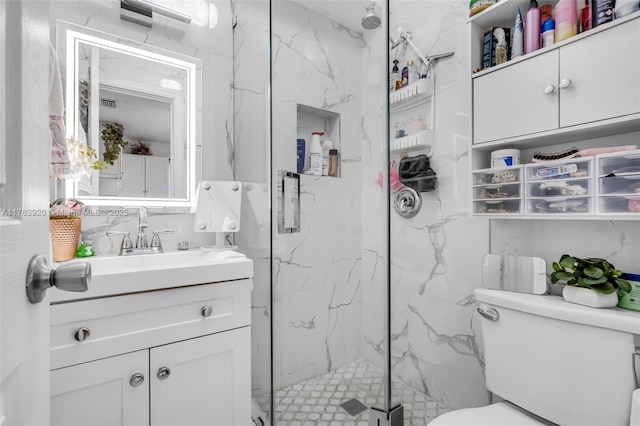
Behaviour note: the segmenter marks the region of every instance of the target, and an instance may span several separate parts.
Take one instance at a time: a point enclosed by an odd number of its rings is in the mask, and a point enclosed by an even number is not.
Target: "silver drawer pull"
[[[168,378],[170,376],[171,372],[169,368],[165,367],[161,367],[158,371],[157,374],[157,378],[160,380],[164,380]]]
[[[206,305],[201,308],[201,315],[206,318],[210,316],[211,316],[213,310],[211,306]]]
[[[491,321],[497,321],[500,317],[499,312],[496,310],[492,308],[487,309],[479,307],[478,306],[477,311],[482,317],[483,317]]]
[[[140,373],[135,373],[137,374],[132,375],[130,379],[130,385],[133,387],[137,387],[144,383],[144,375]]]
[[[89,329],[85,327],[80,327],[82,328],[77,329],[74,335],[75,340],[79,342],[81,342],[89,338],[90,334],[90,330]]]

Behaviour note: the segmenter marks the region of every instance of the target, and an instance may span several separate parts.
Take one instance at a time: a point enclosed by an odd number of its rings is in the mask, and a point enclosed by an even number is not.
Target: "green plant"
[[[113,123],[106,123],[101,133],[102,138],[104,142],[105,150],[103,153],[103,160],[107,163],[111,165],[118,159],[121,149],[127,146],[128,142],[123,140],[124,130],[124,126],[115,122]]]
[[[628,294],[631,290],[631,286],[629,282],[619,277],[623,273],[606,260],[599,258],[588,258],[584,259],[563,254],[558,262],[553,262],[553,267],[554,271],[551,275],[551,282],[554,283],[561,281],[566,282],[566,284],[590,289],[605,294],[614,293],[618,288]]]

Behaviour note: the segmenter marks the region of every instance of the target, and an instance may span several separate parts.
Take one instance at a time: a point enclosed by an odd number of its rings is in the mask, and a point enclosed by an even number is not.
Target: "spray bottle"
[[[538,50],[540,46],[541,23],[540,22],[540,11],[536,0],[531,0],[525,19],[525,24],[524,53],[526,54]]]
[[[523,24],[521,12],[519,6],[517,9],[515,23],[512,40],[512,44],[511,57],[512,59],[519,56],[523,55]]]

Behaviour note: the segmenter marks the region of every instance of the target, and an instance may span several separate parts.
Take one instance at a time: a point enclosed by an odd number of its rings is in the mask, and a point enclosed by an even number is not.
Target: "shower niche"
[[[301,176],[302,181],[309,178],[327,178],[331,180],[341,176],[342,171],[341,162],[341,156],[342,152],[341,148],[340,131],[340,114],[333,112],[301,104],[297,104],[297,120],[296,129],[297,139],[303,139],[305,142],[304,167]],[[337,150],[338,158],[337,177],[327,175],[319,176],[307,174],[309,166],[309,151],[311,140],[311,134],[314,132],[325,132],[321,138],[321,142],[327,140],[331,141],[332,149]]]

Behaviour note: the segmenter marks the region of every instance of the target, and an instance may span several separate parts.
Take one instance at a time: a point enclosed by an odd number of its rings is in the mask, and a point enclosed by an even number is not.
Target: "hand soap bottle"
[[[525,54],[532,52],[540,48],[540,36],[541,32],[540,11],[536,0],[530,0],[529,10],[526,12],[524,30],[525,28],[524,51]]]

